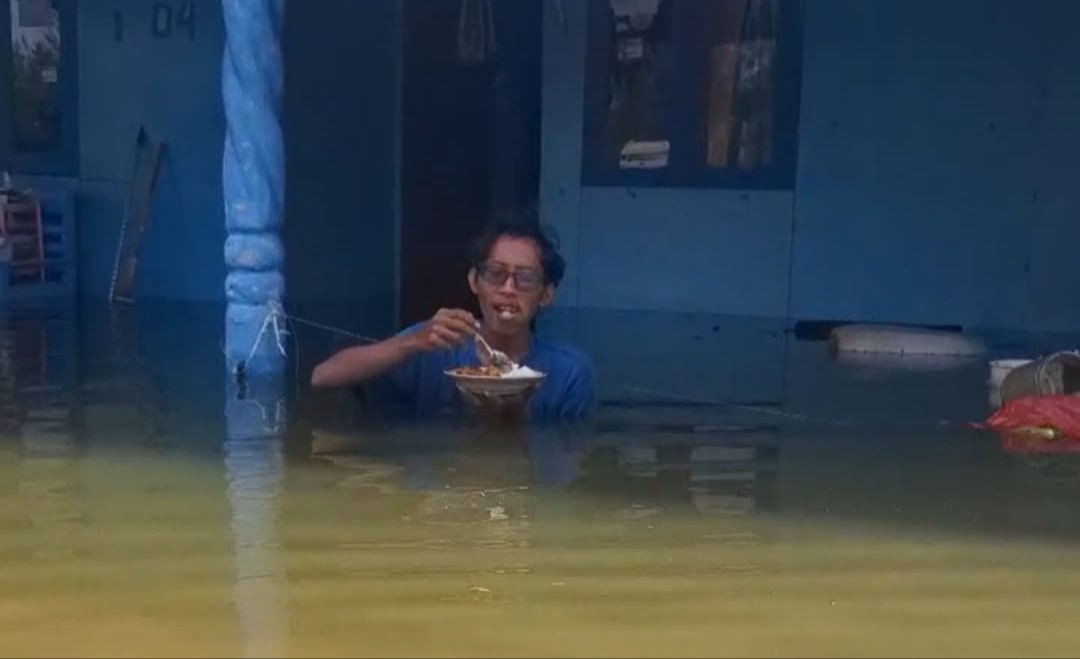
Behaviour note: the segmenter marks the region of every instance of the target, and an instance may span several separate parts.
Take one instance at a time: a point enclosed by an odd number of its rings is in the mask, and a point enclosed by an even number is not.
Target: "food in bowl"
[[[520,399],[528,396],[537,389],[545,374],[523,366],[515,365],[513,369],[505,372],[493,365],[459,367],[445,371],[446,375],[450,377],[459,391],[471,399]]]
[[[493,365],[482,365],[480,366],[469,366],[456,368],[449,371],[452,375],[457,375],[473,377],[500,377],[502,373],[500,369]]]
[[[487,365],[458,367],[447,372],[455,376],[492,378],[517,378],[530,379],[543,377],[542,373],[523,365],[515,365],[510,371],[504,371],[498,367],[491,364]]]
[[[530,378],[541,377],[545,375],[540,372],[523,365],[515,365],[515,367],[511,370],[502,374],[502,377],[517,378]]]

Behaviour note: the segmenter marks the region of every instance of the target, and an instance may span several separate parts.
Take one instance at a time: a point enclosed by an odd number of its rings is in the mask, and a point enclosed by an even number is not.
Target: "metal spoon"
[[[515,366],[514,362],[504,353],[494,349],[490,346],[479,332],[479,323],[477,323],[477,332],[474,336],[477,343],[486,353],[491,363],[504,372],[512,371]]]

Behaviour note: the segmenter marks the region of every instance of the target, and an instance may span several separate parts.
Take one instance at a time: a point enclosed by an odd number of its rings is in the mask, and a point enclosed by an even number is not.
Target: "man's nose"
[[[516,289],[516,281],[514,275],[509,275],[500,287],[499,290],[502,292],[514,292]]]

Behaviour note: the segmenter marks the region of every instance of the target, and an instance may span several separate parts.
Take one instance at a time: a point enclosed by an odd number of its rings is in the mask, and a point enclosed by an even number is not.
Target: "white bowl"
[[[443,372],[453,380],[458,389],[465,393],[484,396],[516,396],[536,386],[545,378],[546,374],[540,373],[533,375],[514,376],[510,377],[502,376],[488,376],[458,373],[452,369]]]

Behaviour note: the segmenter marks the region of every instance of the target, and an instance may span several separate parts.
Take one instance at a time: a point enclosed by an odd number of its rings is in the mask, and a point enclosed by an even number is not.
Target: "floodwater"
[[[548,318],[543,329],[573,340],[594,355],[600,375],[601,416],[589,431],[498,433],[459,424],[381,420],[348,395],[315,395],[293,382],[287,404],[260,410],[283,426],[278,438],[229,437],[221,349],[221,310],[144,306],[133,313],[65,312],[4,319],[0,344],[0,656],[305,656],[1073,656],[1080,647],[1080,460],[1006,453],[996,437],[962,426],[989,413],[985,362],[957,365],[836,363],[821,342],[799,340],[770,323],[686,316],[578,314]],[[341,340],[298,325],[300,375]],[[996,351],[1011,355],[1069,345],[1069,337],[996,337]],[[360,333],[385,333],[386,326],[328,312],[319,317]]]

